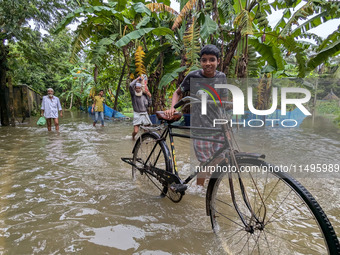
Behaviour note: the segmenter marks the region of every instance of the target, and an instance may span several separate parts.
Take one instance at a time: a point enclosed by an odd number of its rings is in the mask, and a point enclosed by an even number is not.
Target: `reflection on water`
[[[80,235],[81,238],[88,239],[89,242],[100,245],[104,246],[111,247],[121,250],[130,250],[135,251],[140,246],[138,242],[135,241],[135,239],[140,239],[145,238],[145,234],[143,230],[139,228],[133,226],[121,225],[110,227],[105,227],[94,229],[95,228],[86,229]]]
[[[210,220],[205,214],[205,193],[192,184],[180,204],[175,204],[167,199],[158,199],[140,192],[136,184],[132,182],[130,168],[120,160],[121,156],[130,156],[133,144],[130,138],[132,127],[131,122],[107,122],[105,127],[92,127],[90,118],[86,114],[66,113],[61,122],[60,133],[48,132],[46,128],[36,127],[34,118],[30,123],[13,128],[0,127],[0,253],[5,252],[12,254],[60,254],[71,253],[94,254],[181,254],[218,254],[223,252],[211,229]],[[300,128],[292,130],[274,129],[242,129],[236,134],[243,150],[265,153],[269,162],[284,164],[314,162],[340,162],[340,132],[324,119],[316,119],[313,128],[308,117]],[[340,185],[336,175],[331,178],[304,178],[300,179],[318,200],[334,225],[336,231],[340,236],[340,226],[338,197]],[[176,150],[178,157],[179,169],[189,172],[188,156],[190,152],[187,141],[183,139],[176,139]]]

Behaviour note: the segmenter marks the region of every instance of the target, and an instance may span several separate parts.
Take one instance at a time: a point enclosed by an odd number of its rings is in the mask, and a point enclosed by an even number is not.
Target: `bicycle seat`
[[[173,116],[170,119],[169,117],[165,115],[164,111],[156,111],[156,115],[159,120],[164,120],[170,123],[177,121],[182,117],[182,114],[179,112],[175,112]]]

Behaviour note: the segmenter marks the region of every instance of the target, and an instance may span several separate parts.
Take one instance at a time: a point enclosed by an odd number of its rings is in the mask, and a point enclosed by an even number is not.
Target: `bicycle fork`
[[[234,151],[231,151],[231,154],[232,160],[237,169],[237,175],[238,181],[242,195],[243,201],[251,215],[250,219],[248,223],[245,218],[245,214],[241,212],[240,208],[236,200],[235,196],[235,192],[232,174],[230,171],[228,174],[229,184],[230,188],[230,192],[232,200],[234,207],[242,222],[245,227],[245,230],[250,233],[254,233],[255,229],[259,230],[263,230],[264,228],[264,221],[266,214],[266,208],[263,202],[262,196],[261,195],[259,191],[258,193],[259,195],[263,205],[264,213],[263,219],[261,221],[259,218],[256,214],[251,205],[249,201],[247,193],[240,174],[240,169],[237,163]],[[251,224],[253,220],[254,218],[255,225]],[[257,192],[259,190],[258,189],[256,185],[255,184]]]

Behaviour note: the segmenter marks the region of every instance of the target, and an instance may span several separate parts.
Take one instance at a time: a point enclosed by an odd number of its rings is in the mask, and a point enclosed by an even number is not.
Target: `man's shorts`
[[[193,142],[194,150],[197,158],[199,162],[205,162],[214,155],[214,153],[224,146],[224,144],[222,143],[218,143],[209,141],[201,140],[194,139]],[[205,136],[204,138],[217,140],[224,141],[224,136],[220,134],[213,136]]]

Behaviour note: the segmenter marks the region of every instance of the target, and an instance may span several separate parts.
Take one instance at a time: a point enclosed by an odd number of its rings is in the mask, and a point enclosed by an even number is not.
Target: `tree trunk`
[[[5,45],[1,41],[0,46],[0,97],[1,125],[4,126],[8,126],[9,124],[8,107],[6,101],[7,103],[6,96],[6,81],[7,61],[7,50]]]
[[[229,72],[229,66],[233,57],[238,44],[241,39],[241,35],[240,31],[239,31],[235,33],[235,37],[234,39],[228,46],[227,52],[223,60],[223,68],[224,68],[223,72],[226,74],[230,73]]]
[[[115,100],[114,105],[114,110],[117,110],[118,100],[119,93],[120,91],[122,81],[125,74],[125,70],[127,62],[125,60],[123,67],[120,77],[116,92]]]
[[[11,126],[15,127],[15,123],[14,108],[14,101],[13,90],[13,86],[11,77],[10,76],[8,80],[9,96],[9,105],[10,119],[11,117],[10,122]]]
[[[73,92],[71,95],[71,98],[69,110],[73,109],[72,108],[73,98]]]
[[[98,68],[98,67],[95,63],[94,74],[94,81],[97,85]]]

